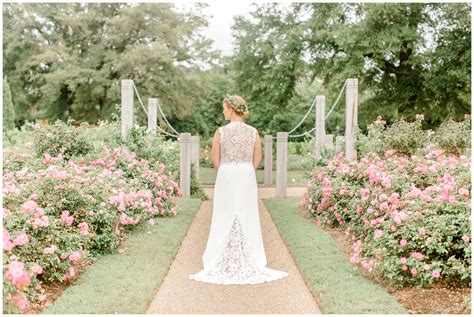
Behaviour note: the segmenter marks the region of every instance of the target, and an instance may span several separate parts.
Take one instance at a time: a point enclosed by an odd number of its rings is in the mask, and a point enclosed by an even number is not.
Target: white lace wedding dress
[[[220,134],[221,157],[214,189],[213,212],[210,231],[206,248],[202,257],[204,269],[197,273],[189,275],[189,278],[198,281],[220,284],[255,284],[272,281],[288,276],[287,272],[274,270],[266,267],[267,262],[263,242],[259,217],[256,176],[253,164],[253,150],[256,137],[256,129],[243,122],[232,121],[226,125],[219,128]]]

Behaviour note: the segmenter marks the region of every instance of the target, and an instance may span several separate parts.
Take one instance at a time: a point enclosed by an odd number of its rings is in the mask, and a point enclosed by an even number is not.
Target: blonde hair
[[[249,111],[248,110],[244,110],[243,107],[237,107],[240,105],[246,105],[247,103],[244,98],[238,95],[234,95],[233,94],[232,99],[228,97],[224,98],[224,103],[235,111],[235,113],[241,117],[247,116],[249,115]],[[238,102],[238,105],[235,105],[234,102]]]

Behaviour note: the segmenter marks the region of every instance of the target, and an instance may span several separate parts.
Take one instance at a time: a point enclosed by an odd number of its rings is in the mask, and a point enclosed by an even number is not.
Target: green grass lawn
[[[288,186],[296,185],[305,186],[308,180],[308,179],[304,178],[303,170],[288,170],[287,173]],[[200,172],[199,182],[204,185],[208,185],[215,184],[215,180],[217,172],[214,168],[200,167]],[[262,185],[264,182],[264,169],[256,169],[257,183]],[[274,169],[272,176],[272,185],[275,185],[276,176],[276,172]]]
[[[350,263],[341,246],[329,235],[312,223],[299,212],[299,205],[300,197],[289,197],[285,198],[272,198],[263,200],[278,228],[279,232],[296,261],[308,286],[319,303],[323,313],[330,314],[364,314],[369,313],[392,314],[403,314],[407,313],[401,304],[381,286],[365,278],[358,267]]]
[[[89,267],[75,284],[67,288],[61,296],[47,309],[42,313],[69,314],[82,314],[86,313],[101,314],[141,314],[145,313],[150,304],[170,266],[193,219],[201,204],[201,200],[192,198],[178,198],[177,203],[179,209],[176,218],[157,218],[154,225],[147,224],[133,232],[120,248],[126,251],[122,254],[117,252],[102,257]]]

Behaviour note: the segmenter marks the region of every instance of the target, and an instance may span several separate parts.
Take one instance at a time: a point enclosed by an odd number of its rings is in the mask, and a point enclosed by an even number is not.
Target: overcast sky
[[[235,15],[246,14],[251,10],[251,5],[247,2],[230,1],[226,2],[222,1],[223,2],[212,3],[205,11],[207,15],[212,15],[209,20],[209,26],[205,33],[214,41],[214,48],[217,49],[222,50],[223,55],[232,55],[232,40],[231,27],[233,23],[233,18]]]
[[[205,15],[209,17],[209,25],[207,29],[203,31],[207,37],[214,40],[214,48],[221,50],[223,54],[228,56],[232,54],[232,42],[233,40],[231,30],[234,16],[248,13],[252,8],[252,2],[241,1],[237,2],[238,1],[226,2],[222,1],[220,2],[209,2],[209,7],[203,11]],[[181,3],[175,3],[176,7],[183,8],[187,11],[194,5],[189,2],[183,2]]]

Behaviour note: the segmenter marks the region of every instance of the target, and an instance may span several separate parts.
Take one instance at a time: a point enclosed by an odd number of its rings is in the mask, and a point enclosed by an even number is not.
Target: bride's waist
[[[247,161],[223,161],[225,162],[220,162],[220,165],[236,165],[240,164],[247,165],[253,165],[253,162]]]

